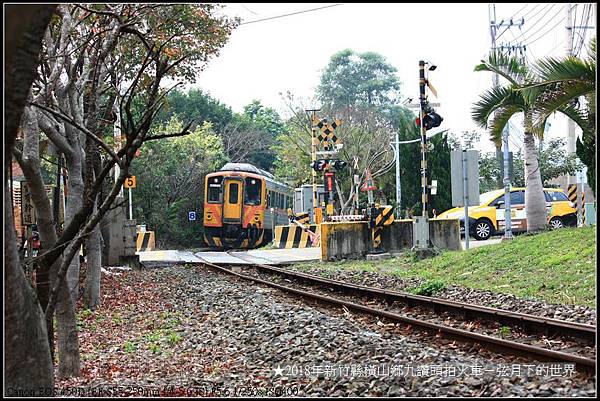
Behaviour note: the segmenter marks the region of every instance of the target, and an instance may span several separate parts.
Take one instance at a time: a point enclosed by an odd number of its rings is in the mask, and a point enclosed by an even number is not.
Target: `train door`
[[[243,193],[242,180],[238,179],[226,178],[225,183],[225,191],[223,201],[223,221],[226,223],[241,223],[242,217],[242,195]]]

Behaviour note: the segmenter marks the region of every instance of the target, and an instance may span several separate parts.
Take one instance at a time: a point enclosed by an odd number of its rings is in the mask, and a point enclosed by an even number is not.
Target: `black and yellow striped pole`
[[[568,195],[569,201],[576,205],[577,205],[577,184],[570,184],[568,187],[567,193]]]
[[[316,111],[319,111],[321,109],[308,109],[307,112],[312,112],[311,119],[311,162],[315,163],[317,159],[317,143],[318,141],[316,133],[317,131],[317,124],[319,124],[319,121],[316,117]],[[321,216],[320,209],[318,204],[317,189],[317,175],[316,171],[312,168],[312,179],[313,219],[314,223],[319,224],[321,223]]]
[[[426,84],[425,73],[425,61],[421,60],[419,62],[419,83],[420,119],[421,141],[421,176],[422,198],[422,216],[427,218],[428,214],[427,210],[428,206],[427,185],[427,165],[426,148],[427,144],[426,129],[424,124],[426,103],[425,88]]]

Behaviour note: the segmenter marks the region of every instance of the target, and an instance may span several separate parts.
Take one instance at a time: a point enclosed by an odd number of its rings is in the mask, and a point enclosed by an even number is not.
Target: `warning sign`
[[[370,169],[366,169],[366,177],[364,182],[360,189],[364,192],[368,191],[377,190],[377,188],[374,184],[371,173]]]

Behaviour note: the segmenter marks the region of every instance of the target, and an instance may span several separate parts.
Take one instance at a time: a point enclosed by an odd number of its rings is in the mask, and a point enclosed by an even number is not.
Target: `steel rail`
[[[542,333],[548,336],[557,335],[567,336],[581,339],[596,346],[596,327],[591,325],[564,321],[489,307],[436,298],[396,291],[360,285],[324,278],[309,274],[297,272],[263,264],[256,263],[235,254],[229,254],[261,268],[281,275],[306,281],[330,286],[342,291],[350,293],[358,293],[371,298],[383,298],[390,302],[398,301],[412,307],[417,305],[429,308],[435,312],[444,311],[463,316],[464,319],[477,318],[515,327],[520,327],[528,333]]]
[[[573,355],[514,342],[467,331],[403,316],[390,312],[365,306],[351,302],[321,295],[285,286],[236,272],[209,262],[203,261],[205,265],[245,280],[254,282],[311,299],[320,301],[332,305],[343,306],[348,309],[366,313],[370,315],[382,317],[397,322],[408,324],[418,329],[437,335],[441,335],[445,338],[459,341],[465,343],[479,343],[487,349],[511,356],[524,356],[535,360],[568,363],[575,363],[576,370],[580,372],[595,373],[595,360]]]

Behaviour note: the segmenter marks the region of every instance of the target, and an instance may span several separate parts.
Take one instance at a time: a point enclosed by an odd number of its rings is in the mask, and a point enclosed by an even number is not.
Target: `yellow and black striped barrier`
[[[568,194],[568,199],[575,204],[577,204],[577,184],[570,184],[568,187],[567,196]]]
[[[282,249],[299,248],[304,248],[313,247],[313,245],[309,233],[305,231],[298,225],[292,224],[293,225],[281,226],[276,226],[274,234],[275,236],[275,247]],[[319,225],[308,225],[307,228],[317,234],[319,230]],[[318,244],[314,246],[320,245]]]
[[[393,207],[389,205],[378,207],[373,209],[370,223],[371,229],[373,249],[379,249],[381,242],[381,236],[383,232],[383,228],[390,225],[394,223]]]
[[[309,214],[305,212],[301,212],[297,213],[292,212],[291,208],[288,208],[287,212],[288,214],[288,218],[291,222],[296,221],[304,225],[306,225],[310,223],[310,216]]]
[[[136,241],[136,248],[137,252],[152,251],[155,249],[155,235],[154,231],[138,231]]]

